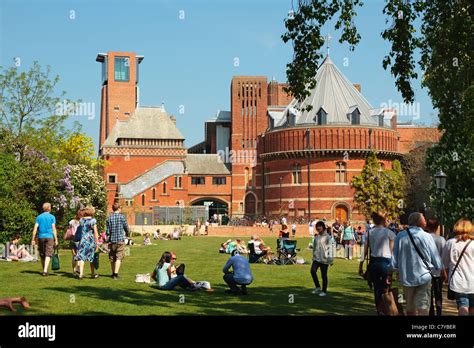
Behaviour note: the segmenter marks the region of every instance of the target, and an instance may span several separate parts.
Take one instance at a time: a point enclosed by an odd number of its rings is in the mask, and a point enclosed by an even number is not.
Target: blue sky
[[[27,69],[36,59],[42,66],[51,65],[53,73],[61,77],[59,89],[67,92],[68,98],[95,104],[95,118],[84,116],[72,116],[68,122],[78,121],[82,123],[85,131],[98,144],[100,105],[100,64],[94,61],[98,52],[117,51],[132,51],[145,56],[140,68],[140,105],[160,105],[164,99],[166,111],[177,116],[177,124],[190,146],[204,139],[204,121],[212,117],[218,110],[230,110],[230,82],[233,75],[264,75],[282,82],[286,80],[285,67],[292,57],[292,45],[283,43],[280,37],[285,30],[283,21],[291,7],[292,0],[100,0],[70,0],[52,1],[0,0],[0,66],[12,66],[15,57],[20,58],[20,69]],[[390,46],[379,35],[387,25],[382,11],[385,0],[366,0],[355,22],[363,39],[354,52],[349,52],[349,46],[337,43],[341,33],[328,26],[326,32],[334,38],[331,42],[331,58],[352,83],[361,83],[363,94],[374,107],[403,102],[400,93],[396,90],[393,77],[382,68],[382,60]],[[414,84],[416,101],[421,109],[419,123],[434,124],[437,116],[425,89],[421,89],[419,81]],[[184,114],[179,113],[180,104],[184,106]],[[411,113],[402,119],[407,120],[415,115]],[[239,59],[239,66],[234,66],[235,58]],[[344,59],[350,63],[347,67],[343,65]]]

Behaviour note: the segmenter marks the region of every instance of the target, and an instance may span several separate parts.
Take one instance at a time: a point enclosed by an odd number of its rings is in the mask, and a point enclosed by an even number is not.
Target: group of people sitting
[[[161,290],[172,290],[178,286],[187,291],[194,291],[203,289],[209,292],[213,292],[209,282],[205,281],[192,281],[185,273],[185,265],[181,264],[176,267],[175,264],[177,257],[176,252],[165,251],[162,255],[153,272],[151,278],[156,282],[154,286]],[[236,295],[247,295],[247,286],[251,284],[253,280],[253,276],[251,272],[249,263],[247,259],[239,254],[238,250],[235,249],[226,263],[223,268],[223,278],[230,288],[225,292]]]

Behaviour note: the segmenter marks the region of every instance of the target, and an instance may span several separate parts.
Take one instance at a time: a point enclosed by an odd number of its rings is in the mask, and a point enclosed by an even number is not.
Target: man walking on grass
[[[395,239],[393,251],[393,267],[399,271],[399,280],[403,287],[407,305],[407,315],[428,315],[428,311],[430,306],[432,275],[442,268],[441,260],[432,236],[423,230],[426,226],[426,222],[423,214],[417,212],[410,214],[408,221],[409,227],[397,235]]]
[[[50,213],[51,209],[51,203],[43,203],[43,213],[37,216],[32,235],[32,246],[36,245],[36,237],[38,240],[38,247],[43,269],[42,276],[48,276],[48,269],[50,261],[54,251],[54,247],[58,245],[58,241],[56,227],[56,221],[55,216]]]
[[[125,241],[126,234],[129,235],[129,228],[125,218],[120,212],[120,205],[117,203],[113,203],[112,208],[113,212],[108,216],[106,223],[106,233],[108,238],[109,244],[109,259],[111,263],[112,273],[112,278],[115,280],[120,279],[118,274],[120,269],[121,263],[124,257]]]

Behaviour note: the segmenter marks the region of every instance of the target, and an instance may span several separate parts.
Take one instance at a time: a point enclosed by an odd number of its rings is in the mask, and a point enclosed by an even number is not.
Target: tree
[[[474,103],[473,99],[474,39],[473,2],[469,0],[446,1],[442,0],[387,0],[383,11],[390,26],[382,32],[382,37],[391,43],[391,50],[383,59],[382,64],[395,78],[395,85],[406,102],[414,102],[414,95],[412,81],[418,77],[416,70],[416,62],[422,71],[422,86],[427,88],[434,106],[439,112],[439,129],[442,134],[440,142],[428,151],[427,166],[430,175],[431,197],[434,205],[439,208],[445,204],[446,220],[449,226],[460,216],[472,217],[474,209],[474,168],[473,164],[474,152]],[[323,44],[320,29],[337,14],[336,30],[342,28],[341,42],[348,42],[352,51],[361,39],[353,22],[357,7],[362,6],[362,2],[353,0],[299,0],[297,9],[285,22],[287,31],[282,37],[284,42],[292,41],[294,48],[293,61],[287,65],[288,91],[299,100],[303,100],[309,93],[307,87],[314,87],[316,83],[315,78],[318,67],[318,60],[323,57],[320,51]],[[433,176],[440,168],[449,176],[445,196],[441,199],[435,189]],[[415,25],[420,20],[421,26]],[[419,61],[414,60],[418,54]]]
[[[403,205],[399,203],[404,198],[405,180],[399,161],[395,160],[393,161],[391,170],[381,170],[379,162],[376,156],[375,152],[371,152],[366,159],[364,166],[360,175],[353,177],[351,184],[354,190],[354,201],[359,212],[369,219],[373,212],[382,211],[387,213],[388,218],[394,220],[398,219],[403,210]]]
[[[424,205],[430,202],[430,184],[432,178],[426,166],[426,162],[427,152],[431,145],[423,145],[411,151],[404,157],[403,164],[403,170],[407,179],[406,180],[406,208],[411,211],[420,211],[423,209]]]
[[[19,192],[16,179],[20,174],[21,168],[13,155],[0,153],[0,243],[5,243],[11,240],[14,235],[19,234],[27,239],[31,237],[31,232],[35,217],[35,212],[32,206],[21,192]]]
[[[11,67],[0,74],[0,102],[1,128],[7,131],[4,135],[8,135],[9,144],[15,152],[19,154],[20,161],[23,159],[24,151],[30,140],[30,134],[32,129],[46,129],[51,131],[63,123],[67,117],[66,113],[57,115],[56,110],[56,106],[65,95],[64,91],[58,96],[55,95],[55,87],[59,81],[59,77],[50,78],[50,66],[43,72],[38,62],[34,62],[30,70],[24,72],[20,72],[17,67]]]
[[[65,93],[55,97],[54,89],[59,78],[49,79],[50,67],[44,73],[36,61],[28,72],[20,72],[15,68],[10,68],[0,74],[0,97],[2,103],[0,125],[0,234],[3,239],[15,233],[19,233],[28,240],[31,236],[35,215],[42,210],[42,204],[47,201],[52,203],[53,212],[56,216],[58,231],[65,231],[68,222],[81,206],[92,205],[96,208],[96,216],[100,229],[104,228],[106,208],[106,187],[98,171],[106,162],[96,160],[92,140],[81,132],[81,127],[76,123],[70,130],[65,127],[64,122],[68,116],[67,111],[56,113],[56,106]]]

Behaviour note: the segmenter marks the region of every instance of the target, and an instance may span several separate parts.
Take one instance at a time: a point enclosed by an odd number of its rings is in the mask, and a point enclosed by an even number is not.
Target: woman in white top
[[[471,221],[467,219],[460,219],[454,226],[455,237],[447,241],[443,249],[442,258],[444,266],[449,274],[447,280],[449,288],[454,291],[459,315],[474,315],[474,242],[472,242],[474,235],[473,225]],[[459,259],[464,248],[465,250],[460,261]],[[454,271],[456,264],[458,265]]]
[[[310,272],[315,286],[312,293],[324,297],[327,293],[328,279],[327,275],[329,266],[333,264],[333,248],[334,242],[332,236],[327,233],[327,227],[323,221],[318,221],[316,225],[316,235],[313,242],[313,260]],[[322,289],[317,274],[318,269],[321,269],[322,283]]]
[[[75,242],[74,239],[70,241],[70,246],[72,254],[72,264],[73,274],[75,274],[79,273],[77,265],[77,261],[76,263],[75,258],[76,255],[79,242]],[[80,218],[81,220],[83,214],[83,210],[79,209],[76,214],[75,218],[69,221],[69,228],[73,230],[73,236],[75,236],[77,230],[80,224]]]
[[[363,265],[365,259],[370,249],[370,259],[367,271],[374,288],[374,296],[376,308],[378,315],[396,315],[397,309],[390,292],[391,280],[391,274],[390,270],[394,241],[396,237],[395,233],[386,227],[387,223],[385,214],[381,212],[373,212],[371,217],[375,225],[368,233],[364,247],[364,251],[361,256],[359,267],[359,275],[364,276]]]

